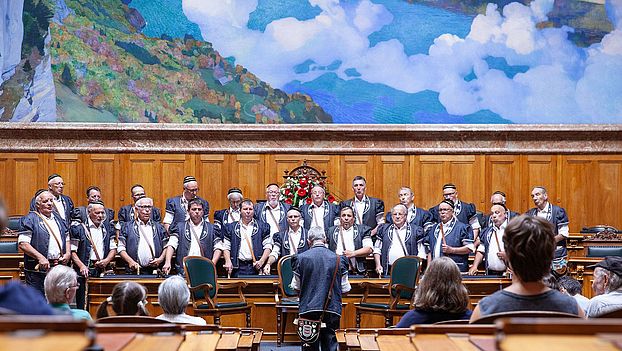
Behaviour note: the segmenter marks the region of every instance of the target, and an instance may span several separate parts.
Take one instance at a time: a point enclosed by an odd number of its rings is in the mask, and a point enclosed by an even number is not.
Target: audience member
[[[147,300],[147,291],[144,286],[132,281],[125,281],[115,285],[112,292],[112,295],[105,300],[99,307],[96,313],[96,318],[98,319],[113,315],[148,316],[149,314],[146,308]],[[111,304],[112,313],[108,310]]]
[[[71,267],[60,265],[51,269],[46,276],[44,282],[45,295],[50,305],[60,314],[70,314],[76,319],[82,319],[91,320],[90,313],[82,309],[72,309],[69,305],[76,296],[76,293],[79,286],[77,279],[77,273]]]
[[[592,287],[595,296],[590,301],[586,311],[589,318],[598,317],[605,314],[622,309],[622,257],[614,256],[608,257],[591,267],[594,267],[594,279],[592,283]]]
[[[338,347],[335,331],[339,328],[342,309],[342,293],[347,293],[351,288],[348,278],[348,264],[345,256],[338,256],[326,248],[326,234],[320,227],[312,227],[309,231],[309,236],[308,240],[310,249],[300,254],[294,255],[292,259],[293,278],[290,285],[294,289],[298,291],[300,296],[299,309],[299,317],[322,321],[318,340],[310,345],[303,345],[302,350],[320,350],[327,350],[336,351]]]
[[[590,301],[591,300],[581,294],[582,290],[582,286],[580,282],[575,279],[571,277],[566,275],[559,278],[558,281],[560,291],[573,297],[585,312]]]
[[[542,280],[543,284],[550,288],[551,289],[556,290],[560,290],[559,288],[559,284],[557,279],[554,275],[550,274],[548,274],[544,276]]]
[[[185,324],[206,325],[206,322],[203,318],[191,316],[185,313],[190,297],[190,292],[185,280],[179,276],[171,276],[165,280],[159,285],[158,292],[158,301],[164,312],[164,313],[155,318],[165,320],[172,323]]]
[[[17,280],[11,280],[0,287],[0,310],[7,315],[12,313],[22,315],[54,315],[55,313],[54,309],[49,305],[43,295],[38,291],[32,287],[24,284]]]
[[[469,301],[469,296],[466,288],[462,283],[462,278],[459,270],[454,261],[447,257],[440,257],[430,263],[416,290],[414,302],[414,309],[406,313],[400,320],[396,327],[399,328],[407,328],[414,324],[431,324],[448,320],[469,320],[472,311],[468,309]]]
[[[503,240],[509,267],[512,271],[512,283],[509,287],[483,298],[475,309],[471,317],[471,322],[489,314],[512,311],[549,311],[562,312],[584,316],[584,312],[573,298],[550,288],[543,283],[542,279],[549,273],[555,250],[555,234],[552,226],[546,219],[522,215],[511,221],[506,228]]]

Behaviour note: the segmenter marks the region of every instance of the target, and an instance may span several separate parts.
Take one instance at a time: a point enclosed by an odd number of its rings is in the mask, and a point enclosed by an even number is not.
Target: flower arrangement
[[[304,204],[312,204],[311,189],[317,185],[322,186],[325,190],[325,200],[331,203],[337,204],[335,197],[329,193],[325,186],[324,180],[313,179],[306,176],[289,176],[280,189],[280,196],[279,200],[293,206],[298,207]]]

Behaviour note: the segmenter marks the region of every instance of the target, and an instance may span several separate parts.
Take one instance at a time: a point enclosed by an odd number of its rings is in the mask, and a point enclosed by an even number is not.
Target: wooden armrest
[[[362,282],[361,281],[360,286],[366,289],[371,288],[386,289],[388,288],[388,284],[383,284],[371,282]]]
[[[402,284],[393,284],[391,287],[396,290],[399,295],[400,290],[401,291],[415,292],[416,289]]]
[[[189,287],[189,290],[193,292],[196,291],[201,290],[205,290],[206,292],[213,289],[215,287],[211,284],[207,283],[202,283],[204,284],[200,284],[194,287]]]
[[[247,282],[241,281],[240,282],[224,283],[220,283],[219,285],[219,289],[225,289],[242,288],[246,287],[248,284]]]

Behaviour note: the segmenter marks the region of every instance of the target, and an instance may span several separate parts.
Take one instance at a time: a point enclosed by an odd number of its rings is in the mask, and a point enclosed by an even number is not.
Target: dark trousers
[[[77,290],[75,299],[76,301],[76,308],[81,309],[85,309],[86,303],[86,283],[87,279],[81,275],[78,271],[78,283],[79,285]],[[99,277],[102,271],[93,267],[89,267],[89,277]]]
[[[32,270],[28,270],[24,270],[25,279],[25,283],[30,286],[41,292],[42,295],[45,296],[44,287],[44,281],[46,276],[46,272],[41,272]]]
[[[255,269],[252,261],[243,261],[239,260],[238,263],[238,268],[234,268],[232,272],[231,277],[237,277],[240,275],[258,275],[258,273]]]
[[[318,340],[307,347],[303,345],[302,350],[305,351],[338,351],[338,344],[335,332],[340,327],[340,316],[332,313],[325,313],[322,320],[326,325],[326,327],[321,328]],[[308,312],[300,315],[301,317],[309,319],[317,319],[321,317],[321,312]]]

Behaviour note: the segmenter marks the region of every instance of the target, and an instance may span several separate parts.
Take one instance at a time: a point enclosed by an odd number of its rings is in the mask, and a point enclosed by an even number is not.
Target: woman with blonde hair
[[[111,316],[108,308],[111,304],[113,315],[123,315],[148,316],[149,314],[146,308],[147,298],[147,290],[143,285],[130,281],[126,281],[116,284],[114,287],[111,296],[99,306],[96,315],[96,319]]]
[[[406,313],[400,320],[396,327],[401,328],[407,328],[414,324],[429,324],[449,320],[469,320],[471,312],[468,308],[469,298],[467,289],[462,283],[462,278],[457,265],[453,260],[445,256],[441,256],[433,260],[428,267],[418,286],[415,294],[414,309]]]

